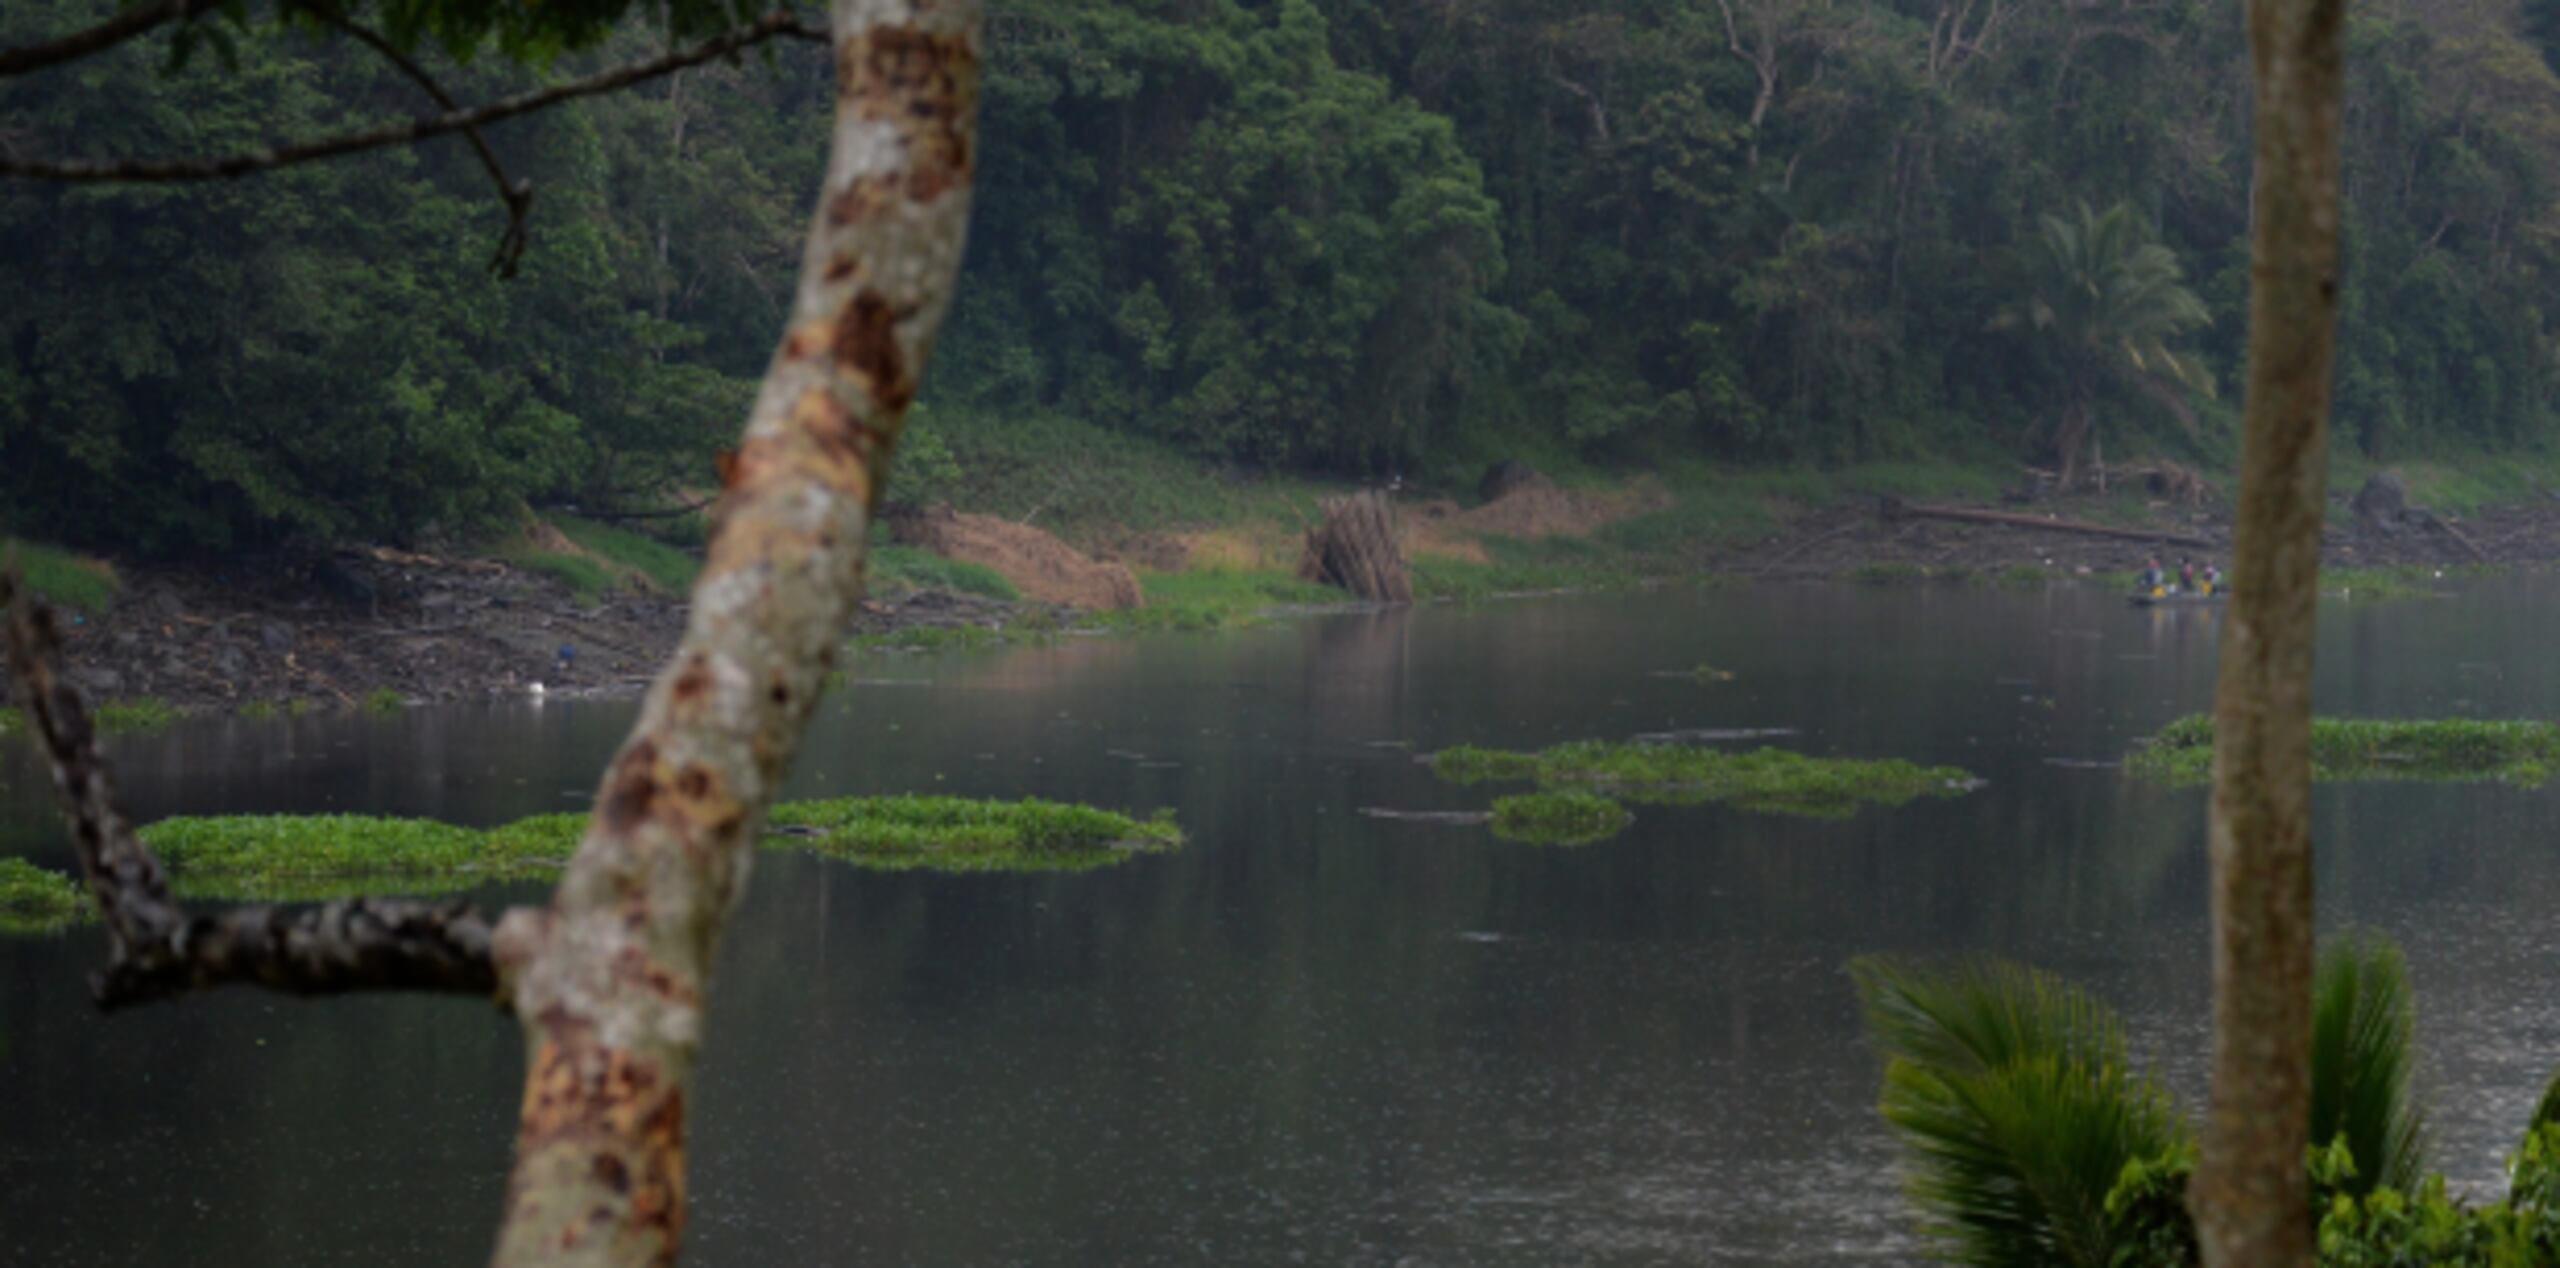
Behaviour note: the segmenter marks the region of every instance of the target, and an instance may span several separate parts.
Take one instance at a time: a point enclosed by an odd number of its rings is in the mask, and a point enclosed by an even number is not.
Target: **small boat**
[[[2229,593],[2221,588],[2205,592],[2183,591],[2171,589],[2156,589],[2147,591],[2138,591],[2128,596],[2129,603],[2138,607],[2203,605],[2221,603]]]

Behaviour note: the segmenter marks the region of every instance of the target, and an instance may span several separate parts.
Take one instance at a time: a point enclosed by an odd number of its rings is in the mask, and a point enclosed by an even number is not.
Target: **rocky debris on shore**
[[[124,596],[103,612],[65,614],[65,658],[67,674],[94,702],[151,697],[191,710],[301,701],[346,707],[370,706],[390,692],[406,702],[447,701],[501,695],[633,695],[644,689],[683,635],[686,606],[673,596],[621,589],[584,603],[561,581],[491,560],[452,559],[377,549],[337,551],[317,561],[255,570],[237,561],[201,567],[126,565]],[[1029,618],[1060,625],[1069,614],[1050,605],[925,590],[864,601],[848,629],[849,637],[919,628],[998,627]]]

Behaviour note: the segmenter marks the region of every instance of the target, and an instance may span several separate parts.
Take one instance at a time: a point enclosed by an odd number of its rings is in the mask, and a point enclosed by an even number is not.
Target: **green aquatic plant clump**
[[[1541,845],[1579,846],[1594,843],[1617,835],[1632,822],[1632,814],[1614,800],[1591,793],[1570,791],[1523,794],[1499,798],[1493,802],[1489,824],[1494,835],[1503,839]]]
[[[309,815],[184,816],[160,821],[140,830],[139,836],[169,867],[173,884],[181,895],[274,901],[308,901],[388,890],[403,893],[442,892],[494,880],[514,879],[536,869],[492,850],[489,833],[429,820],[331,814]]]
[[[1462,785],[1490,782],[1522,782],[1534,780],[1539,776],[1539,757],[1535,754],[1489,749],[1471,745],[1460,745],[1429,756],[1425,760],[1443,780]]]
[[[2546,782],[2560,762],[2560,725],[2540,721],[2314,719],[2312,734],[2313,775],[2316,780],[2423,780],[2457,782],[2494,780],[2528,788]],[[2173,721],[2132,754],[2128,769],[2148,778],[2177,785],[2203,784],[2211,780],[2213,727],[2210,715],[2193,715]]]
[[[53,933],[96,918],[96,911],[77,879],[16,857],[0,857],[0,934],[32,935]]]
[[[430,820],[356,815],[184,816],[151,823],[138,834],[169,868],[173,889],[182,897],[243,901],[317,901],[363,895],[452,893],[484,884],[542,879],[554,875],[577,849],[589,822],[582,812],[535,815],[482,831]],[[1179,846],[1184,839],[1167,812],[1145,820],[1084,806],[1041,801],[978,801],[948,797],[892,796],[789,803],[772,808],[767,848],[804,849],[874,868],[983,872],[1084,870]],[[75,921],[85,909],[75,884],[15,860],[0,860],[0,933],[47,930],[58,906]],[[58,904],[53,892],[67,886],[70,901]]]
[[[1976,784],[1969,772],[1953,767],[1924,767],[1907,761],[1819,758],[1772,747],[1741,753],[1691,745],[1576,741],[1531,754],[1460,746],[1426,758],[1444,779],[1463,784],[1493,781],[1525,781],[1602,792],[1619,799],[1670,805],[1723,801],[1748,809],[1820,817],[1844,817],[1865,804],[1900,805],[1920,796],[1954,796]]]
[[[904,795],[788,803],[773,807],[767,848],[802,849],[882,869],[929,868],[958,871],[1039,871],[1084,870],[1120,861],[1135,854],[1177,848],[1184,838],[1167,811],[1145,820],[1091,807],[1032,799],[1010,802],[936,796]]]

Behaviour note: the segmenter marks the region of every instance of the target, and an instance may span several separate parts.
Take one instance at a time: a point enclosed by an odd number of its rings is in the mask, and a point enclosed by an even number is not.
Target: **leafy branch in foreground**
[[[2545,783],[2560,764],[2560,725],[2540,721],[2314,719],[2311,739],[2313,774],[2316,780],[2427,780],[2452,782],[2493,780],[2525,787]],[[2190,715],[2170,724],[2132,753],[2127,769],[2148,778],[2179,785],[2206,784],[2212,775],[2213,722],[2208,715]]]

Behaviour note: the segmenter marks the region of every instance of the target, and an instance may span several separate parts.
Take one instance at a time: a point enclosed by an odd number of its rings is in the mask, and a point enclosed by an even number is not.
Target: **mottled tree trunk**
[[[2309,829],[2311,688],[2337,276],[2342,0],[2250,0],[2248,17],[2256,86],[2253,280],[2243,468],[2235,531],[2232,597],[2221,652],[2210,834],[2215,994],[2211,1107],[2190,1197],[2207,1265],[2217,1268],[2275,1268],[2311,1263],[2313,1246],[2305,1160],[2308,1126],[2313,907]]]
[[[676,1255],[684,1216],[686,1111],[717,939],[742,890],[759,822],[797,746],[858,593],[868,525],[959,264],[973,168],[979,41],[977,4],[959,0],[833,0],[832,25],[838,94],[831,152],[787,333],[767,373],[727,479],[684,640],[648,695],[635,728],[606,773],[588,832],[547,909],[511,912],[497,932],[496,959],[528,1036],[529,1066],[498,1264],[664,1264]]]

